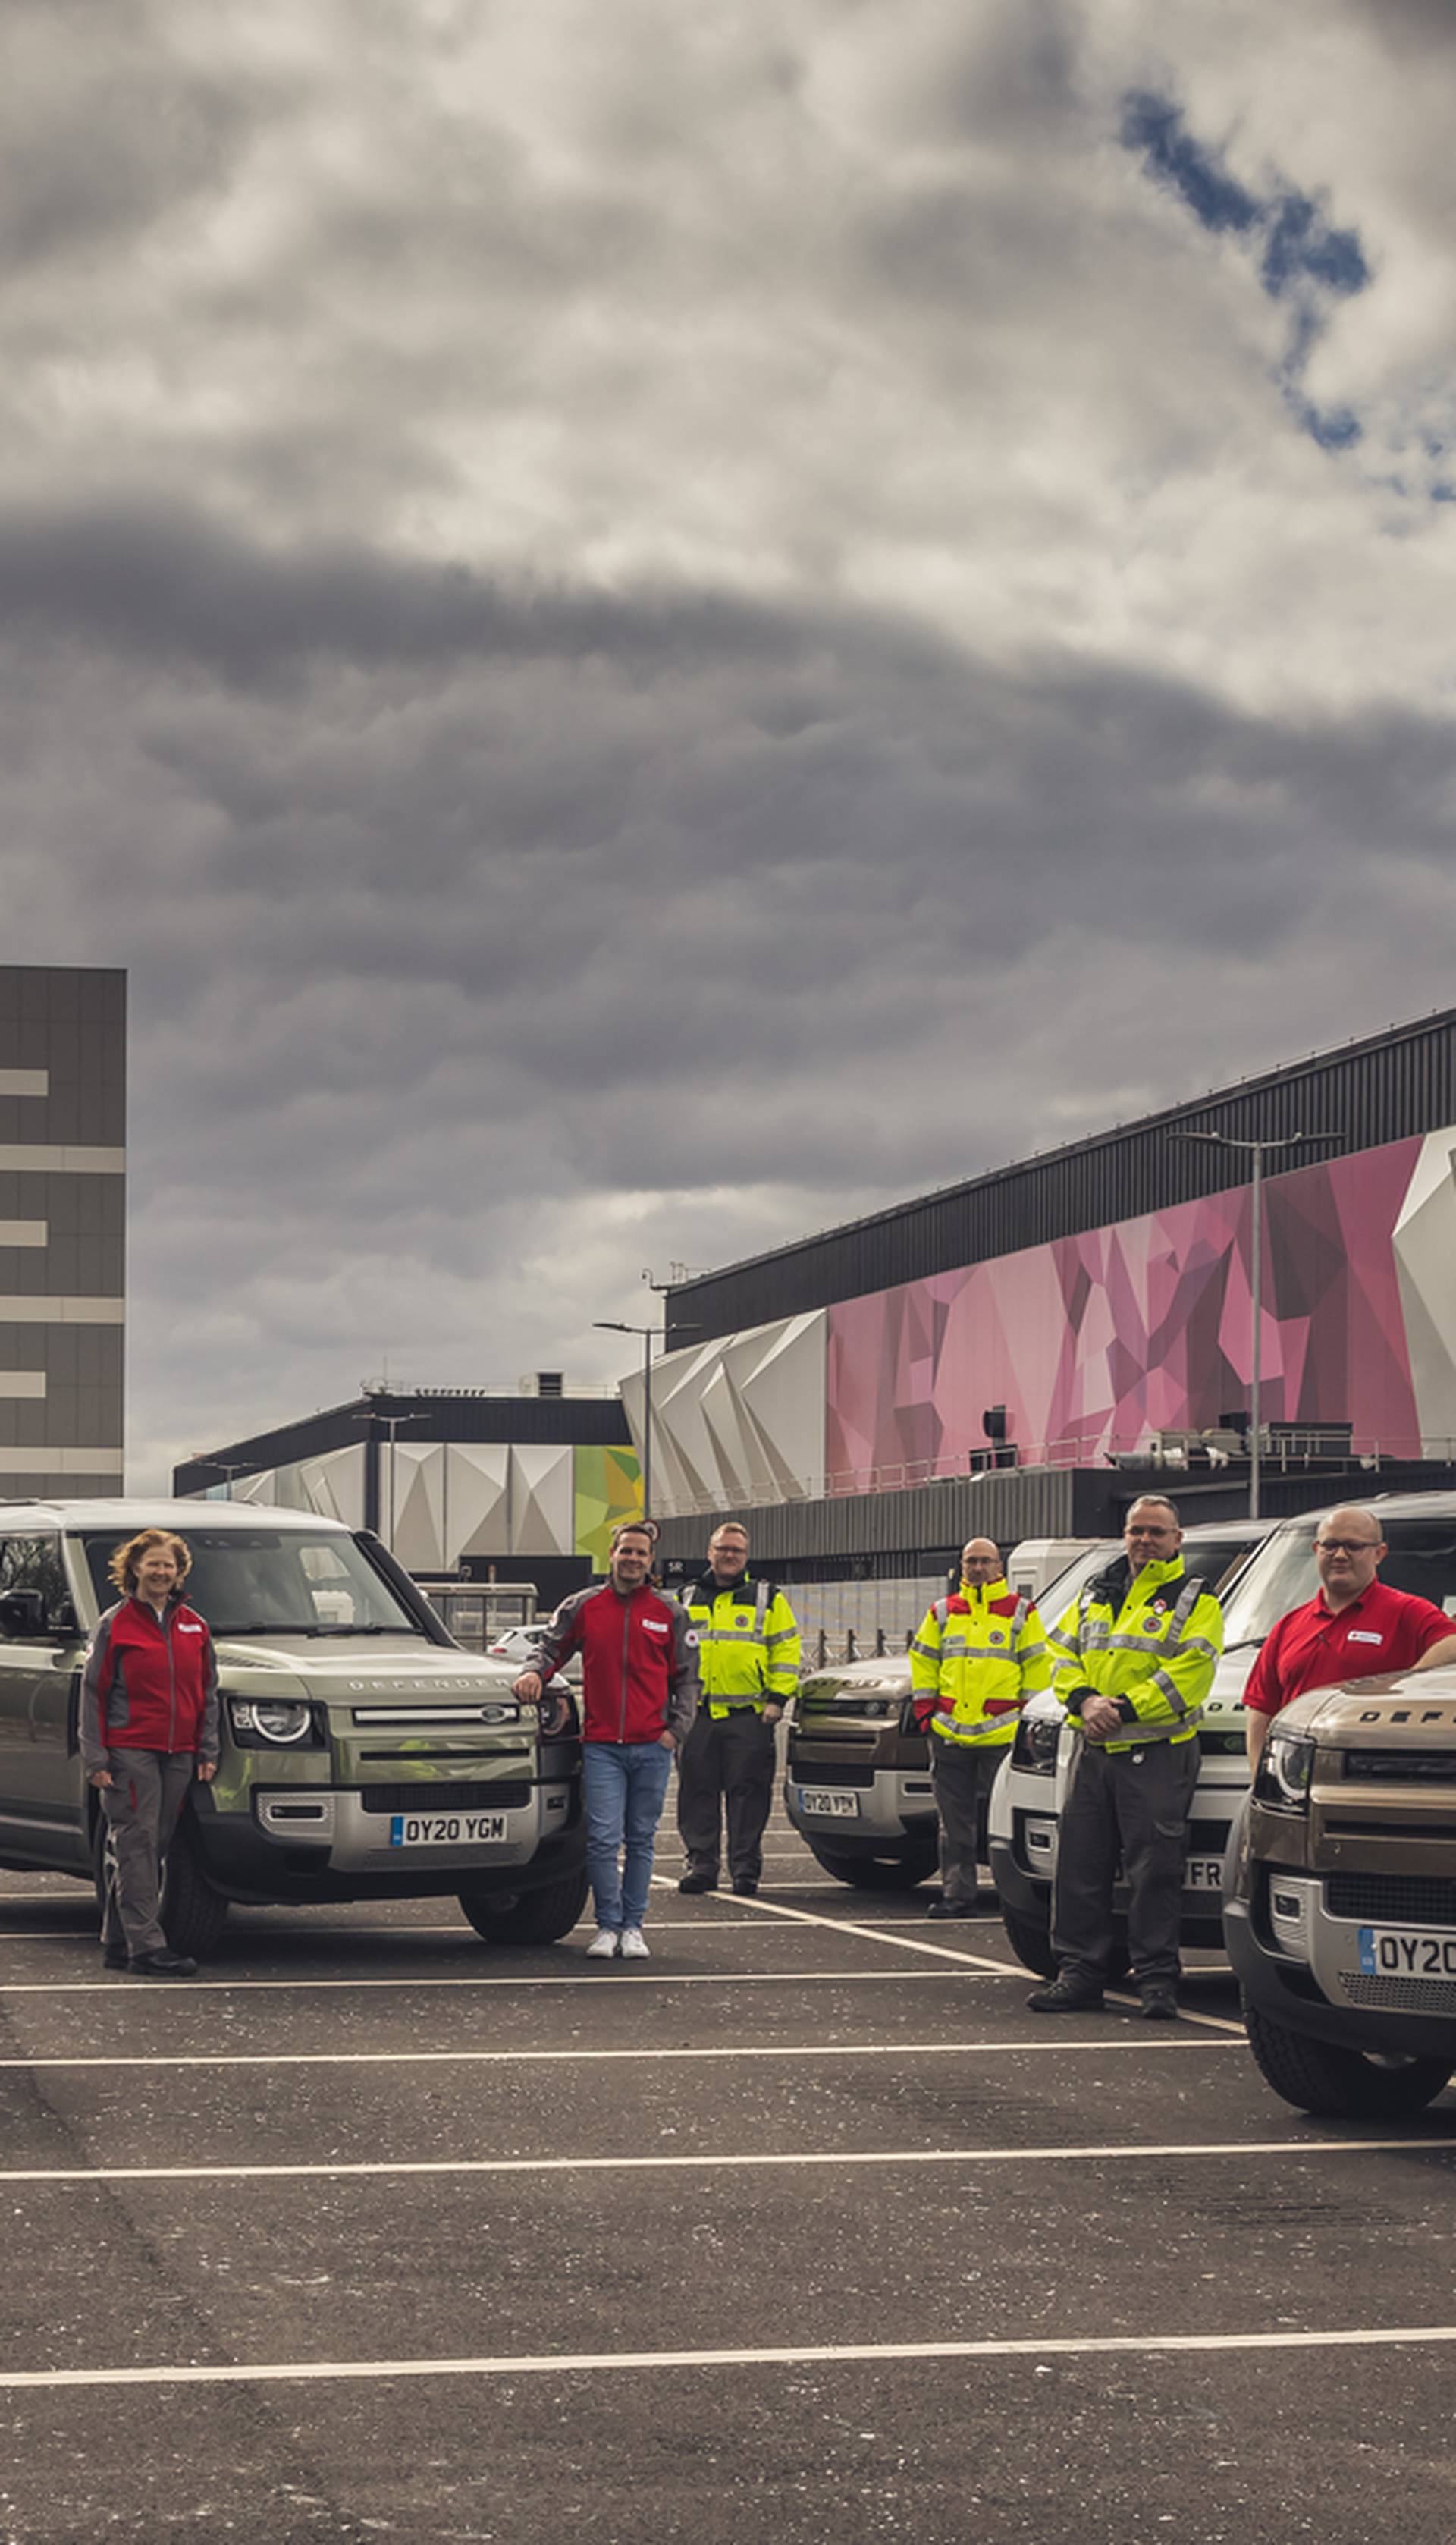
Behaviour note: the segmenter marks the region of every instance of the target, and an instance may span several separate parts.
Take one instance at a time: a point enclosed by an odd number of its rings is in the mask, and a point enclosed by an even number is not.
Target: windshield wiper
[[[293,1622],[271,1619],[220,1623],[209,1621],[212,1636],[233,1637],[237,1636],[283,1635],[309,1636],[321,1630],[311,1623]]]
[[[371,1621],[358,1624],[316,1624],[302,1630],[314,1637],[372,1636],[391,1634],[420,1636],[421,1630],[410,1621],[394,1625]]]
[[[212,1635],[227,1637],[267,1635],[308,1638],[346,1637],[391,1635],[420,1635],[422,1630],[405,1620],[396,1625],[373,1622],[355,1624],[324,1623],[316,1621],[254,1620],[240,1623],[211,1624]]]

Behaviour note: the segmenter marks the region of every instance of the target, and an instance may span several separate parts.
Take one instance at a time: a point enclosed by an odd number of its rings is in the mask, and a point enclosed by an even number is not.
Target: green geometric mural
[[[643,1507],[640,1462],[631,1448],[600,1444],[577,1445],[574,1462],[575,1526],[575,1553],[590,1558],[595,1573],[607,1574],[610,1531],[622,1521],[641,1517]]]

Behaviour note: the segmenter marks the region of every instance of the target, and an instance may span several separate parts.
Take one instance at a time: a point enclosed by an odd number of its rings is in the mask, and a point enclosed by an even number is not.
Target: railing
[[[1171,1474],[1236,1472],[1248,1466],[1248,1448],[1201,1442],[1200,1436],[1148,1433],[1132,1437],[1065,1437],[1048,1442],[946,1452],[930,1458],[806,1473],[785,1484],[781,1477],[759,1476],[725,1486],[718,1494],[677,1498],[661,1490],[654,1499],[658,1519],[711,1517],[740,1500],[751,1508],[886,1493],[1010,1471],[1111,1464],[1155,1468]],[[1268,1473],[1354,1463],[1375,1476],[1386,1466],[1426,1461],[1456,1462],[1456,1438],[1341,1436],[1343,1427],[1312,1424],[1261,1426],[1261,1462]]]
[[[901,1637],[882,1627],[873,1630],[849,1628],[839,1637],[821,1628],[813,1639],[813,1667],[820,1670],[839,1664],[908,1652],[911,1640],[909,1631]]]

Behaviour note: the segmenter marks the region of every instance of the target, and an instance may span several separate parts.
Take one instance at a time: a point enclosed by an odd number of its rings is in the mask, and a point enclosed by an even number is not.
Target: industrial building
[[[861,1623],[912,1606],[971,1532],[1012,1540],[1115,1532],[1132,1494],[1155,1478],[1204,1519],[1238,1513],[1249,1500],[1254,1287],[1259,1288],[1259,1447],[1265,1512],[1304,1508],[1355,1480],[1363,1491],[1448,1481],[1456,1441],[1456,1010],[1311,1058],[677,1285],[667,1296],[665,1349],[651,1378],[653,1500],[668,1576],[699,1559],[709,1517],[731,1511],[750,1519],[756,1558],[790,1584],[842,1586],[840,1624],[857,1598]],[[643,1437],[645,1386],[640,1370],[622,1381],[635,1438]],[[1254,1248],[1254,1142],[1259,1171],[1257,1262]]]
[[[126,1039],[126,976],[121,969],[0,966],[0,1497],[108,1495],[121,1491],[123,1467]]]
[[[191,1458],[173,1470],[176,1494],[314,1510],[378,1532],[411,1572],[427,1582],[449,1577],[481,1584],[529,1582],[546,1608],[605,1569],[609,1532],[616,1521],[641,1515],[641,1479],[623,1406],[614,1388],[567,1388],[561,1372],[537,1372],[507,1386],[461,1389],[371,1386],[354,1400]]]

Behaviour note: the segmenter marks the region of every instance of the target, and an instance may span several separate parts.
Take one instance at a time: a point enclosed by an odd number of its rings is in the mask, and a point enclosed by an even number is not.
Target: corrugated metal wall
[[[760,1571],[790,1560],[855,1558],[961,1547],[971,1534],[985,1534],[1008,1546],[1024,1537],[1073,1535],[1079,1471],[1049,1468],[1000,1471],[936,1482],[896,1492],[761,1508],[751,1514],[753,1562]],[[696,1519],[663,1521],[658,1551],[661,1562],[695,1561],[703,1555],[712,1521]]]
[[[668,1346],[697,1342],[1190,1200],[1248,1182],[1247,1173],[1231,1153],[1169,1136],[1176,1128],[1214,1128],[1239,1137],[1278,1138],[1316,1130],[1335,1133],[1335,1140],[1290,1153],[1283,1171],[1437,1128],[1456,1119],[1456,1014],[1455,1010],[1330,1054],[1321,1055],[1099,1136],[802,1241],[677,1288],[667,1297]]]

